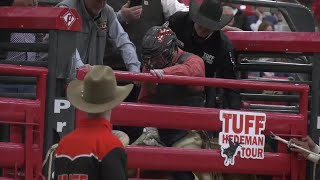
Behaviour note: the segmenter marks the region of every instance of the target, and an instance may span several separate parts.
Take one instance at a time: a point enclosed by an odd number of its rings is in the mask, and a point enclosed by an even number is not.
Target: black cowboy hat
[[[225,26],[232,20],[233,16],[228,16],[223,14],[223,9],[220,1],[218,0],[203,0],[203,2],[200,6],[195,0],[191,0],[190,3],[190,16],[193,21],[198,24],[211,30],[220,30]]]

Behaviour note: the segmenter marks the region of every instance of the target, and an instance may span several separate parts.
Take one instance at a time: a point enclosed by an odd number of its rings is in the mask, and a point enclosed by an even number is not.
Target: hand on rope
[[[163,146],[165,145],[161,143],[159,133],[157,128],[151,127],[147,127],[145,128],[144,129],[142,135],[134,142],[130,145],[140,145],[157,146]]]
[[[297,152],[301,154],[307,159],[315,163],[319,163],[318,162],[320,158],[319,156],[320,148],[320,147],[316,145],[312,139],[308,136],[306,137],[300,139],[302,140],[299,140],[295,138],[292,139],[292,142],[297,145],[304,148],[305,149],[312,151],[312,152],[317,154],[317,156],[314,155],[296,148],[291,148],[292,151]]]
[[[271,137],[272,139],[280,141],[288,145],[288,148],[293,151],[301,154],[307,159],[313,162],[314,163],[313,170],[313,180],[317,179],[316,178],[316,165],[318,164],[320,157],[320,153],[319,155],[320,149],[320,147],[314,143],[314,141],[308,136],[304,138],[301,139],[301,141],[296,139],[295,138],[288,141],[279,137],[272,132],[269,133],[271,133]]]
[[[318,146],[312,141],[310,137],[308,137],[302,138],[302,141],[295,139],[295,138],[288,141],[284,139],[283,139],[271,132],[271,138],[282,142],[288,145],[288,148],[293,151],[301,154],[306,158],[311,161],[317,164],[320,158],[320,153],[319,155],[320,150],[319,146]]]

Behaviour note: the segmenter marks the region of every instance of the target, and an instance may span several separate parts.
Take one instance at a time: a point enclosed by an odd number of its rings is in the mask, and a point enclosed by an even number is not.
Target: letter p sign
[[[59,112],[63,109],[68,109],[70,106],[70,102],[66,100],[55,100],[54,103],[54,113],[61,113]]]

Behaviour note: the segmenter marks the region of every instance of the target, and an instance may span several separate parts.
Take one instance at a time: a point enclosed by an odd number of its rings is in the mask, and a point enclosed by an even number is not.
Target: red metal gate
[[[46,81],[48,72],[46,68],[33,67],[10,65],[0,65],[0,74],[3,75],[28,76],[34,76],[37,78],[36,91],[36,99],[32,100],[9,98],[0,98],[0,124],[10,124],[10,138],[9,142],[0,142],[0,167],[6,168],[3,171],[3,176],[9,179],[40,179],[42,172],[42,160],[44,137],[45,110],[46,88]]]
[[[218,172],[227,173],[248,174],[271,175],[276,179],[281,179],[304,180],[306,176],[306,161],[297,157],[296,153],[288,153],[287,149],[284,145],[279,143],[277,153],[266,152],[263,160],[244,159],[236,158],[237,163],[233,166],[224,167],[222,158],[219,150],[205,150],[183,149],[168,147],[163,148],[153,147],[148,147],[130,146],[126,148],[128,155],[130,168],[138,168],[152,170],[189,171]],[[165,83],[184,84],[200,86],[210,86],[228,88],[238,88],[295,92],[299,93],[300,97],[299,104],[299,114],[273,113],[266,113],[267,120],[266,129],[262,132],[266,135],[270,135],[270,131],[287,138],[296,137],[301,137],[307,135],[307,123],[308,97],[309,87],[305,85],[259,82],[244,81],[207,78],[200,78],[176,76],[167,76],[162,80],[155,78],[148,74],[135,74],[120,72],[116,73],[117,80],[146,81],[160,83]],[[156,105],[133,103],[122,103],[119,107],[115,108],[112,114],[112,123],[116,125],[137,126],[143,127],[148,126],[162,128],[190,129],[199,130],[204,130],[220,132],[222,128],[222,124],[219,118],[220,109],[215,109],[188,107],[183,107]],[[80,70],[77,77],[82,80],[86,72],[86,70]],[[78,121],[83,114],[78,111],[77,116]]]

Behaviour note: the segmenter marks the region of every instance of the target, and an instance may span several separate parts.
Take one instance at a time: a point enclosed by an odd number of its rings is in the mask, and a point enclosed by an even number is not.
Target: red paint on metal
[[[320,52],[320,45],[319,47],[320,39],[320,33],[316,32],[255,32],[243,31],[239,32],[229,31],[225,33],[230,39],[238,52],[244,51],[247,52],[271,52],[290,53],[301,52],[305,53]]]
[[[235,158],[235,165],[227,167],[223,165],[224,159],[218,150],[194,149],[187,149],[167,147],[159,148],[160,147],[132,146],[125,148],[129,158],[128,165],[129,168],[140,167],[141,169],[154,170],[170,170],[174,171],[217,172],[227,173],[246,174],[276,175],[290,175],[290,155],[282,153],[265,153],[265,158],[257,163],[258,160]],[[300,160],[301,164],[304,160]],[[169,159],[170,163],[167,163]]]
[[[56,30],[77,31],[81,31],[82,27],[82,22],[81,18],[75,9],[64,8],[52,7],[0,7],[0,29],[21,29],[44,30]]]
[[[164,79],[159,79],[153,76],[148,73],[134,73],[117,71],[115,72],[117,80],[126,80],[131,81],[148,82],[161,83],[176,84],[183,85],[206,86],[211,86],[225,88],[240,88],[260,90],[286,91],[287,92],[299,92],[301,93],[308,90],[308,86],[303,84],[289,84],[269,82],[256,82],[248,81],[240,80],[242,81],[230,79],[226,80],[227,79],[213,78],[190,77],[184,76],[178,76],[166,75]],[[88,70],[86,69],[80,69],[78,72],[78,79],[83,79]]]
[[[184,129],[204,130],[221,132],[222,127],[222,123],[219,119],[219,115],[220,109],[210,108],[185,107],[169,106],[149,104],[126,103],[122,103],[121,105],[113,109],[112,116],[112,123],[115,125],[119,125],[147,127],[171,128]],[[266,127],[264,134],[269,134],[270,130],[271,131],[275,132],[273,133],[290,135],[291,133],[292,126],[296,126],[300,135],[304,135],[304,118],[302,115],[278,113],[266,113],[267,118]],[[196,120],[201,120],[201,124],[200,122]]]
[[[283,149],[276,153],[271,153],[265,152],[265,158],[257,163],[258,160],[236,158],[236,162],[234,166],[223,166],[224,158],[221,157],[220,151],[214,150],[203,150],[150,147],[142,147],[130,146],[126,148],[128,155],[129,167],[154,170],[195,171],[235,173],[240,174],[255,174],[272,175],[275,177],[284,177],[305,179],[306,173],[298,171],[297,169],[305,169],[306,165],[306,161],[302,159],[298,159],[295,153],[289,154]],[[209,78],[198,78],[178,76],[167,76],[162,80],[147,74],[135,74],[124,72],[116,72],[117,80],[123,80],[179,84],[210,86],[229,88],[237,88],[294,92],[300,93],[300,101],[299,114],[273,113],[266,113],[266,128],[262,133],[268,136],[271,131],[286,137],[301,137],[307,135],[307,119],[308,97],[309,88],[307,85],[260,82],[244,81]],[[210,108],[182,107],[133,103],[123,103],[114,109],[112,115],[112,123],[116,125],[181,129],[189,129],[204,130],[220,132],[222,128],[222,124],[219,118],[220,109]],[[78,78],[83,79],[88,70],[82,68],[78,73]],[[83,112],[77,112],[77,118],[81,118],[85,115]],[[170,163],[167,162],[170,158]]]
[[[24,144],[14,143],[8,143],[0,142],[0,152],[1,156],[0,163],[0,167],[7,168],[14,167],[16,163],[20,168],[21,167],[24,165],[25,157],[25,153]],[[38,146],[33,146],[32,149],[33,152],[32,157],[37,157],[38,155],[36,154],[40,153],[40,150]],[[32,164],[33,162],[33,167],[36,163],[36,159],[33,159]]]
[[[24,167],[24,179],[37,179],[41,176],[42,168],[43,146],[45,115],[46,85],[48,70],[45,68],[14,65],[0,65],[0,74],[3,75],[28,76],[33,76],[37,77],[36,100],[27,100],[12,98],[0,98],[0,110],[7,113],[0,113],[1,123],[11,124],[10,129],[10,142],[6,143],[2,142],[0,144],[0,152],[1,156],[0,161],[0,166],[5,167],[3,175],[7,177],[18,177],[17,167]],[[9,175],[9,168],[15,175]],[[22,138],[24,132],[24,142]]]

